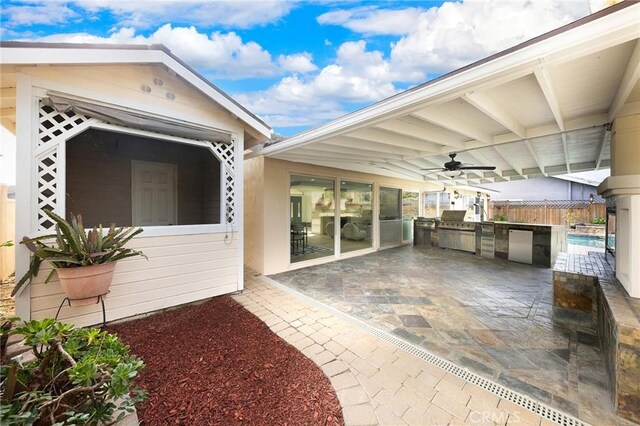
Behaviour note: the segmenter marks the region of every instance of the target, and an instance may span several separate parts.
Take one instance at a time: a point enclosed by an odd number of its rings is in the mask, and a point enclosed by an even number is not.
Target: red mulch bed
[[[225,425],[240,424],[265,425],[344,425],[341,409],[334,390],[326,376],[313,362],[272,332],[264,323],[229,297],[218,297],[198,305],[185,307],[109,327],[109,331],[116,333],[131,347],[131,351],[143,359],[146,366],[136,383],[148,392],[148,399],[138,407],[138,415],[143,425]]]

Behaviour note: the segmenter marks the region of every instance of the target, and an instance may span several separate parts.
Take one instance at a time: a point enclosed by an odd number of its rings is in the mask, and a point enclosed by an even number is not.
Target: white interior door
[[[132,161],[132,216],[134,226],[164,226],[175,225],[177,221],[177,200],[176,193],[177,173],[176,166],[172,164],[151,162]]]

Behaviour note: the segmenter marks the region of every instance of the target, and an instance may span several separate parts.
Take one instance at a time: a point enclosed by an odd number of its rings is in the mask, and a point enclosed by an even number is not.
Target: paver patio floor
[[[369,425],[420,425],[425,426],[462,425],[551,426],[555,423],[471,383],[401,349],[320,307],[303,300],[300,296],[287,293],[259,274],[247,269],[245,273],[245,291],[232,297],[258,317],[280,337],[295,347],[321,367],[335,389],[343,411],[346,426]]]
[[[367,322],[476,373],[594,424],[632,424],[614,416],[607,388],[607,379],[597,337],[589,334],[555,327],[552,321],[552,297],[551,270],[495,259],[486,259],[470,254],[427,247],[409,247],[405,246],[354,258],[279,274],[271,277],[276,281]]]

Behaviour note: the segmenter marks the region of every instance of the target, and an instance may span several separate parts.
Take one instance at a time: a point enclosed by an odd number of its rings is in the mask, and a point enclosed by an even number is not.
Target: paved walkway
[[[257,316],[283,339],[297,348],[319,365],[332,382],[342,406],[346,425],[456,425],[461,424],[484,425],[536,425],[545,426],[557,424],[475,385],[362,330],[357,326],[276,287],[268,279],[248,269],[245,275],[245,292],[232,297]]]

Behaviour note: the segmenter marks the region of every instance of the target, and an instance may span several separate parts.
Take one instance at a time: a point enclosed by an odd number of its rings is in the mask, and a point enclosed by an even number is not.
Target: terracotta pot
[[[67,297],[69,297],[71,306],[83,306],[97,303],[99,294],[105,298],[113,278],[116,261],[109,263],[73,268],[58,268],[57,273],[62,287]]]

